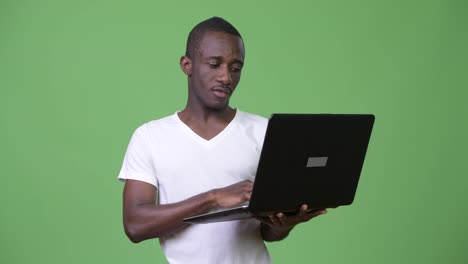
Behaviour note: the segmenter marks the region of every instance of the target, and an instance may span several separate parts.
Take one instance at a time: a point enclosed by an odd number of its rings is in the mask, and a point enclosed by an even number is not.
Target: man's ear
[[[192,63],[190,59],[186,56],[182,56],[180,59],[180,66],[183,72],[189,77],[191,76],[192,70]]]

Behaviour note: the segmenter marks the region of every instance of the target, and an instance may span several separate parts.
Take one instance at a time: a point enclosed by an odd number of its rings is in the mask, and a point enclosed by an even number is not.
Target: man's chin
[[[232,108],[229,105],[229,100],[225,101],[227,102],[219,102],[213,103],[208,106],[209,109],[215,111],[224,111]]]

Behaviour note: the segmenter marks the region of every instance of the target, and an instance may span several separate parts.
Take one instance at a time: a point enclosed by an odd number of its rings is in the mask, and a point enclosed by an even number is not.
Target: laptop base
[[[211,212],[206,214],[190,217],[183,219],[184,222],[192,224],[202,224],[227,221],[238,220],[248,219],[254,216],[252,214],[248,209],[248,205],[244,205],[244,206],[223,210],[215,212]]]

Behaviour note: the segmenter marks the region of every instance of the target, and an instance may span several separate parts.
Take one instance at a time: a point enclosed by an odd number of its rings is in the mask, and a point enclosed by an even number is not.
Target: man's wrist
[[[281,227],[275,226],[277,227],[275,227],[265,223],[261,223],[261,232],[264,240],[272,242],[273,241],[278,241],[283,239],[286,238],[294,227],[295,226]]]
[[[213,189],[213,190],[206,192],[207,200],[208,198],[208,203],[210,208],[214,208],[219,207],[218,200],[218,193],[217,189]]]
[[[293,226],[282,227],[278,226],[270,226],[270,229],[275,233],[279,235],[286,235],[290,233],[290,231],[295,227]]]

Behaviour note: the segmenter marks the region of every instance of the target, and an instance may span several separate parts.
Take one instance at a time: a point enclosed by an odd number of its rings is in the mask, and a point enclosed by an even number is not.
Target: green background
[[[136,127],[147,121],[169,115],[184,107],[187,93],[186,80],[177,63],[184,52],[187,34],[196,23],[215,15],[225,17],[240,30],[246,45],[246,63],[242,80],[231,102],[242,110],[267,116],[273,112],[348,113],[374,113],[376,121],[355,202],[352,206],[329,210],[328,214],[296,228],[285,241],[268,244],[274,263],[468,263],[467,191],[468,107],[468,2],[463,0],[413,1],[387,1],[369,0],[347,1],[155,1],[68,1],[0,0],[0,175],[0,263],[165,263],[157,239],[134,245],[125,237],[122,226],[121,205],[122,184],[116,180],[130,136]]]

